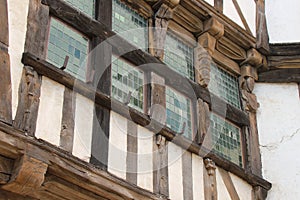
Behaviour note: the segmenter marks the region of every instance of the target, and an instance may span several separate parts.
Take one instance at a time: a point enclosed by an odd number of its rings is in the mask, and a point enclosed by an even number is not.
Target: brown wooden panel
[[[0,80],[0,120],[9,124],[12,124],[12,96],[11,89],[12,91],[10,68],[10,57],[7,51],[6,51],[1,48],[0,49],[0,70],[1,68]],[[0,21],[2,20],[0,17]],[[0,14],[1,16],[1,11]]]
[[[0,25],[1,29],[0,34],[0,43],[2,43],[6,45],[7,47],[9,44],[9,36],[8,19],[8,15],[7,0],[0,0]]]
[[[46,6],[41,4],[39,0],[30,0],[29,3],[29,8],[28,15],[27,30],[25,44],[25,52],[30,52],[35,55],[41,58],[46,58],[47,39],[48,27],[50,18],[49,17],[49,8]]]
[[[192,166],[192,154],[189,152],[187,151],[186,150],[182,156],[182,166],[183,186],[183,192],[184,200],[190,200],[197,199],[197,197],[193,197],[193,189]],[[201,173],[200,171],[197,173]],[[201,187],[200,184],[199,187]],[[171,182],[170,184],[172,184]]]
[[[64,95],[63,107],[62,116],[60,139],[60,147],[65,150],[69,152],[72,152],[73,148],[74,130],[75,122],[74,123],[75,118],[76,100],[76,93],[68,88],[65,88]]]
[[[136,185],[137,183],[137,173],[138,173],[137,169],[138,159],[137,154],[138,154],[137,129],[137,124],[129,120],[127,120],[127,148],[126,167],[127,167],[126,172],[126,179],[127,181]]]

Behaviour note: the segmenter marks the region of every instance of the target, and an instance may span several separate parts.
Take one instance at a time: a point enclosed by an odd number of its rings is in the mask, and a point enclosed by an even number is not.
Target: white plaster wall
[[[93,123],[93,111],[94,105],[93,101],[90,100],[83,96],[79,94],[76,94],[76,102],[75,119],[74,136],[73,149],[72,154],[83,160],[88,162],[90,160],[91,152],[92,135]]]
[[[138,133],[137,137],[138,145],[138,159],[137,172],[138,170],[137,179],[137,185],[143,188],[152,192],[153,190],[153,135],[155,134],[146,129],[140,126],[138,126]]]
[[[192,172],[193,178],[192,176],[193,182],[193,196],[195,200],[201,200],[205,198],[204,195],[204,187],[203,170],[203,159],[200,157],[194,154],[192,154]]]
[[[126,179],[126,168],[127,146],[127,119],[116,113],[112,112],[111,111],[110,122],[110,132],[109,145],[108,166],[108,171],[113,174],[123,179]]]
[[[257,115],[260,143],[260,147],[262,158],[263,176],[272,183],[272,188],[268,194],[268,199],[273,200],[281,200],[283,199],[296,200],[300,199],[300,159],[298,155],[299,153],[300,141],[300,102],[297,84],[273,84],[257,83],[254,91],[260,104]]]
[[[223,200],[231,200],[231,198],[227,189],[224,183],[221,175],[217,166],[216,171],[216,177],[217,185],[218,199]]]
[[[182,152],[183,154],[181,147],[180,147],[176,145],[169,141],[168,146],[168,168],[169,172],[168,176],[169,180],[169,193],[170,199],[175,200],[183,200],[183,185],[182,166]]]
[[[43,76],[42,79],[41,91],[40,102],[39,106],[37,123],[36,132],[35,136],[51,143],[57,146],[59,146],[61,128],[62,112],[64,95],[64,91],[65,87],[62,85],[55,82],[48,78]]]
[[[12,115],[14,119],[18,103],[18,90],[21,77],[22,73],[23,65],[21,62],[22,54],[24,51],[25,40],[27,27],[27,20],[29,0],[8,0],[8,7],[9,29],[9,49],[11,68],[12,92]]]
[[[266,0],[266,12],[267,22],[270,40],[271,43],[297,42],[300,42],[300,25],[299,27],[300,19],[300,0]]]
[[[256,5],[254,0],[237,0],[237,1],[244,16],[253,35],[254,34],[256,33],[256,17]],[[241,19],[238,14],[237,10],[236,10],[232,0],[224,0],[224,5],[223,3],[224,9],[223,13],[232,20],[239,25],[244,28],[244,26]]]
[[[231,173],[229,173],[235,188],[237,192],[240,199],[243,200],[252,200],[252,186],[245,181],[240,178],[237,176]]]
[[[203,0],[205,1],[211,5],[214,6],[214,0]]]

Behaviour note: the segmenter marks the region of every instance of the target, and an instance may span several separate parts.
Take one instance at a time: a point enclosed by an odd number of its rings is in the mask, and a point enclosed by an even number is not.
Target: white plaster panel
[[[300,198],[300,192],[298,188],[300,188],[300,159],[298,159],[298,155],[300,143],[300,104],[297,84],[277,84],[257,83],[254,91],[260,104],[257,114],[258,126],[260,143],[260,147],[262,158],[263,176],[272,183],[272,187],[268,194],[268,199],[276,200],[287,199],[295,200]]]
[[[246,20],[251,31],[254,36],[256,36],[256,4],[254,0],[237,0],[239,5]]]
[[[218,167],[216,169],[216,177],[217,185],[218,199],[223,200],[231,200],[231,198],[227,189],[220,173]]]
[[[193,182],[193,196],[195,200],[200,200],[204,199],[204,187],[203,170],[203,159],[195,154],[192,154],[192,172],[193,178],[192,176]]]
[[[252,186],[250,185],[245,181],[235,175],[231,173],[229,173],[235,188],[238,194],[238,195],[241,200],[251,200],[252,198]]]
[[[214,0],[203,0],[205,1],[211,5],[214,6]]]
[[[237,12],[233,3],[232,0],[224,0],[223,4],[224,8],[223,7],[223,12],[226,16],[239,25],[244,28],[244,26],[238,14],[238,12]]]
[[[62,112],[64,95],[64,91],[65,87],[62,85],[48,78],[43,76],[42,79],[41,91],[40,102],[39,106],[37,124],[35,137],[40,138],[53,144],[59,146],[61,128]]]
[[[300,28],[299,24],[300,20],[300,0],[269,0],[265,1],[266,5],[266,13],[268,29],[271,44],[272,43],[295,42],[300,42]]]
[[[170,141],[168,144],[168,165],[169,175],[168,173],[169,181],[169,195],[172,200],[183,200],[183,185],[182,166],[182,149],[178,146],[174,144]]]
[[[110,119],[110,132],[109,145],[108,166],[108,171],[117,176],[121,178],[126,179],[126,168],[127,146],[127,119],[118,114],[114,112],[111,112]]]
[[[138,133],[137,137],[138,141],[138,164],[137,168],[138,172],[137,177],[137,185],[141,187],[152,192],[153,190],[153,137],[154,133],[150,132],[149,130],[144,128],[140,126],[138,126]]]
[[[18,104],[18,93],[19,85],[22,74],[23,65],[21,62],[22,55],[24,51],[25,40],[27,27],[27,20],[29,0],[8,0],[8,7],[9,29],[9,49],[11,69],[12,93],[12,114],[13,118],[15,117]]]
[[[79,94],[76,94],[75,120],[74,135],[73,149],[72,154],[77,157],[87,162],[89,162],[91,154],[92,133],[93,125],[93,114],[94,102]]]

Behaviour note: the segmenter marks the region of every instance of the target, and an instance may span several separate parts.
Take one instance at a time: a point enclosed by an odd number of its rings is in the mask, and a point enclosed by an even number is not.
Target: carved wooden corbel
[[[19,129],[23,130],[27,133],[32,136],[34,136],[35,131],[39,105],[40,92],[41,88],[41,77],[32,67],[26,66],[25,66],[23,70],[23,72],[19,90],[19,102],[17,111],[16,116],[14,122],[14,126]]]
[[[154,19],[153,38],[153,43],[151,48],[150,46],[150,53],[154,56],[162,60],[163,60],[164,54],[164,48],[167,31],[169,23],[169,22],[173,17],[173,9],[175,6],[177,1],[173,0],[175,1],[170,1],[166,2],[169,4],[161,4],[158,10],[155,14]]]
[[[208,103],[204,102],[202,99],[198,99],[197,104],[198,118],[198,132],[195,138],[195,142],[198,144],[202,144],[204,140],[204,139],[207,134],[209,130],[210,122],[210,112]]]
[[[204,160],[204,164],[206,173],[204,173],[204,185],[205,199],[208,200],[217,200],[218,195],[217,194],[217,190],[216,173],[216,166],[214,162],[211,159],[207,158],[205,159]]]
[[[2,186],[3,189],[22,195],[34,196],[35,194],[41,186],[44,181],[46,170],[47,172],[48,165],[45,163],[32,157],[27,156],[29,155],[25,155],[23,156],[17,160],[15,162],[12,175],[10,181],[6,184]]]

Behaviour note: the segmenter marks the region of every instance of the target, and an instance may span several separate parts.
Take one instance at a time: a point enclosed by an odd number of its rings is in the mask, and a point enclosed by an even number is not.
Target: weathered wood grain
[[[12,87],[11,80],[10,61],[10,57],[7,51],[6,51],[1,48],[0,49],[0,70],[1,68],[0,80],[0,120],[9,124],[12,124]],[[0,18],[1,22],[2,18]]]
[[[284,69],[275,69],[264,72],[261,72],[258,77],[258,82],[278,83],[289,83],[293,82],[300,83],[300,68],[286,68]],[[300,64],[299,65],[300,67]]]
[[[0,25],[1,29],[0,34],[0,43],[2,43],[7,46],[9,45],[9,36],[8,19],[8,15],[7,0],[0,0]]]
[[[42,83],[41,77],[32,67],[26,66],[23,68],[23,72],[20,85],[19,88],[19,101],[16,116],[13,125],[18,129],[24,130],[28,135],[33,136],[34,136],[36,128],[37,118],[38,115],[39,101],[41,89],[41,81]]]
[[[182,177],[183,183],[183,194],[184,200],[190,200],[197,199],[197,197],[193,197],[193,184],[197,184],[192,182],[194,181],[193,180],[192,175],[193,175],[192,168],[192,155],[191,153],[186,151],[186,152],[183,153],[182,158],[182,173],[183,179]],[[200,171],[199,173],[201,173]],[[199,187],[201,187],[200,185]]]
[[[137,129],[137,124],[129,120],[127,120],[127,148],[126,167],[127,167],[126,172],[126,179],[127,181],[136,185],[137,185],[137,173],[138,173],[137,169],[138,161],[138,157],[137,159],[138,154]]]
[[[216,10],[220,13],[223,13],[223,0],[214,0],[214,6]]]
[[[229,173],[222,169],[219,169],[219,171],[221,175],[223,181],[231,198],[231,200],[240,200],[239,196],[236,190],[232,180],[229,174]]]
[[[217,184],[216,177],[216,166],[214,162],[211,159],[207,158],[203,160],[204,162],[203,168],[204,186],[204,192],[205,200],[218,200]]]
[[[69,88],[65,88],[64,95],[63,107],[62,116],[61,128],[60,139],[60,147],[65,150],[69,152],[72,152],[73,148],[74,130],[75,124],[75,119],[76,99],[76,93],[70,89]]]
[[[267,24],[265,10],[265,0],[255,0],[256,4],[256,48],[265,54],[269,54],[268,53],[270,49],[269,44],[269,37],[267,28]]]

